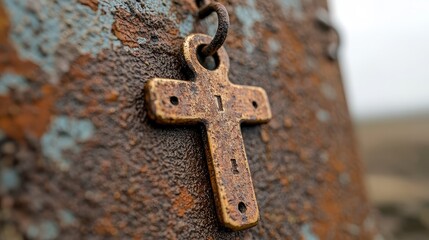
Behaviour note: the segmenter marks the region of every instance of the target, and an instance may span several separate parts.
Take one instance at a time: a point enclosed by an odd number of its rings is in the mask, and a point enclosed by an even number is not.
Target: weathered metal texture
[[[233,84],[259,86],[265,89],[272,107],[273,119],[266,125],[241,127],[248,160],[260,213],[260,222],[252,229],[234,232],[219,226],[204,150],[204,129],[200,126],[159,126],[148,119],[144,96],[144,86],[151,78],[187,79],[187,67],[181,59],[181,47],[185,37],[191,33],[207,33],[213,37],[217,19],[197,20],[198,8],[194,1],[78,0],[1,0],[0,5],[0,152],[0,196],[1,200],[0,235],[2,239],[203,239],[368,239],[375,235],[374,222],[365,195],[361,175],[361,165],[355,150],[352,129],[343,92],[338,64],[325,56],[325,49],[335,38],[316,24],[316,10],[326,7],[326,1],[312,0],[300,1],[296,0],[268,1],[238,0],[222,1],[230,14],[231,27],[225,46],[230,58],[229,79]]]
[[[191,82],[168,79],[155,78],[150,80],[146,83],[146,89],[145,93],[149,114],[154,120],[160,123],[179,124],[192,124],[203,123],[207,133],[206,148],[210,176],[219,218],[223,225],[233,230],[242,230],[256,225],[259,218],[259,213],[239,123],[266,123],[271,117],[271,112],[267,96],[263,88],[237,85],[231,83],[228,78],[229,58],[224,48],[220,48],[215,56],[217,63],[216,68],[209,70],[200,63],[199,52],[203,47],[209,45],[212,40],[209,36],[200,34],[192,34],[185,39],[183,46],[183,55],[193,78]]]

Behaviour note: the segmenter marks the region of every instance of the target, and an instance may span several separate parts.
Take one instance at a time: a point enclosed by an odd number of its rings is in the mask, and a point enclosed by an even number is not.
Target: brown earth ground
[[[366,167],[367,176],[366,180],[370,198],[380,213],[380,227],[386,239],[403,240],[418,240],[429,239],[429,113],[410,116],[371,120],[358,122],[356,126],[357,137]]]

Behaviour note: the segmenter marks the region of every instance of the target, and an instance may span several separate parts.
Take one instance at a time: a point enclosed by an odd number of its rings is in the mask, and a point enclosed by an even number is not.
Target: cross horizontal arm
[[[146,84],[146,94],[145,98],[148,103],[149,108],[151,108],[150,114],[154,114],[154,118],[157,122],[164,123],[195,123],[204,121],[204,114],[207,110],[205,105],[198,102],[198,87],[194,82],[169,79],[155,78],[150,80]]]
[[[268,122],[271,118],[271,112],[268,99],[266,93],[262,88],[258,87],[249,86],[233,85],[232,95],[233,97],[233,104],[231,104],[231,111],[238,113],[240,121],[246,123],[263,123]]]

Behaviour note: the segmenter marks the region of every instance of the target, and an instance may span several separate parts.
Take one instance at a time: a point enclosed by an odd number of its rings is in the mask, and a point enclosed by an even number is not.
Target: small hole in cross
[[[176,106],[177,105],[179,104],[179,99],[175,96],[171,96],[170,98],[170,102],[171,104]]]
[[[238,165],[236,161],[236,159],[231,159],[232,170],[233,174],[237,174],[239,173],[238,169]]]
[[[258,107],[258,105],[256,101],[252,101],[252,104],[255,109],[259,108]]]

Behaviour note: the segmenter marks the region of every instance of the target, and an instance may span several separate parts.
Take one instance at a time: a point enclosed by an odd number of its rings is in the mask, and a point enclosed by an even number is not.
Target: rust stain
[[[118,10],[118,14],[116,14],[115,21],[112,26],[112,32],[123,44],[132,48],[135,48],[139,46],[138,40],[137,42],[138,37],[142,37],[143,33],[138,29],[141,27],[140,20],[132,15],[132,14],[128,12],[123,9],[119,8]]]
[[[98,0],[79,0],[79,3],[85,5],[89,7],[94,11],[97,11],[98,7]]]
[[[104,217],[96,221],[94,228],[95,232],[101,235],[105,235],[116,236],[118,233],[118,229],[113,225],[111,217]]]
[[[119,96],[119,92],[115,90],[112,90],[105,95],[105,100],[109,102],[114,102],[118,100]]]
[[[364,226],[364,220],[370,215],[370,206],[363,204],[359,206],[360,212],[354,215],[347,214],[350,210],[347,206],[354,206],[355,202],[366,203],[367,201],[362,176],[362,167],[360,163],[356,158],[356,153],[349,154],[354,160],[347,166],[339,159],[333,156],[328,163],[329,168],[322,177],[324,181],[323,191],[316,193],[316,199],[319,210],[314,222],[313,229],[316,234],[322,239],[332,238],[337,239],[369,239],[373,237],[375,232],[361,231],[360,236],[355,238],[344,230],[344,224],[349,224],[353,223],[357,226]],[[338,176],[346,171],[350,176],[350,181],[354,183],[348,187],[341,186]],[[332,156],[338,155],[338,153],[331,153]]]
[[[81,55],[76,59],[73,62],[70,66],[71,66],[69,71],[68,74],[65,79],[61,80],[65,83],[67,83],[76,79],[86,79],[90,77],[87,72],[84,69],[89,63],[92,59],[92,56],[89,54],[84,54],[86,55]]]
[[[178,216],[183,217],[187,211],[193,208],[195,204],[194,201],[194,199],[187,189],[185,187],[181,187],[180,189],[180,193],[173,201],[172,207],[175,212],[176,212]]]
[[[41,98],[30,103],[20,103],[7,96],[6,97],[0,96],[0,128],[10,137],[21,142],[28,133],[38,138],[41,137],[46,130],[50,122],[50,118],[53,112],[54,104],[57,97],[56,88],[51,85],[44,85],[41,89]]]
[[[21,60],[15,49],[13,44],[10,42],[9,37],[10,24],[8,16],[4,8],[2,3],[0,1],[0,52],[1,50],[0,59],[0,73],[9,72],[17,73],[26,77],[31,78],[38,75],[39,69],[37,65],[30,61],[25,60]]]

